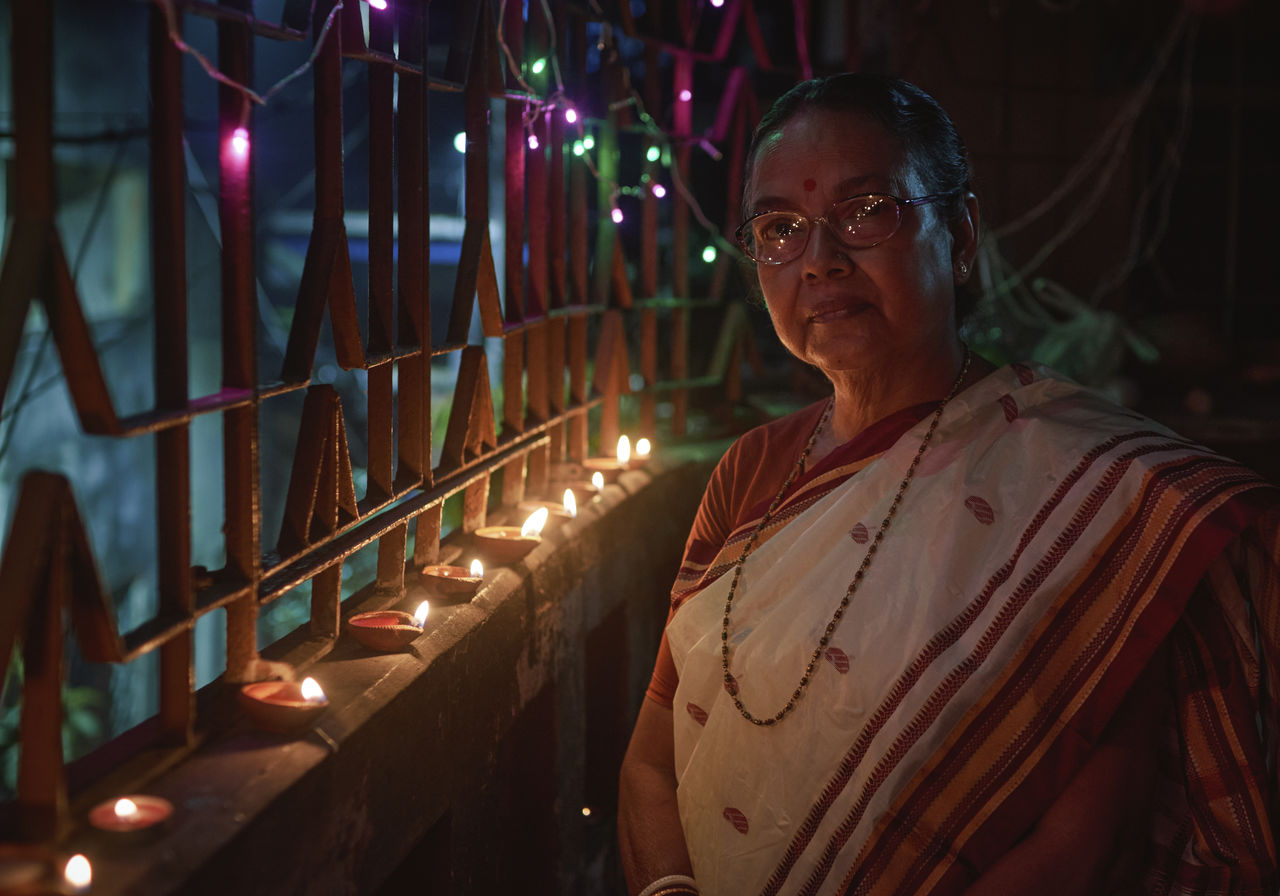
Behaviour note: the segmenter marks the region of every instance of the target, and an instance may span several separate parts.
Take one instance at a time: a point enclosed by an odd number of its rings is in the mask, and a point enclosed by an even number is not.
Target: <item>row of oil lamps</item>
[[[624,435],[618,441],[616,457],[587,458],[582,465],[591,475],[591,484],[571,483],[564,489],[562,506],[554,507],[533,500],[520,506],[532,511],[522,526],[491,526],[478,528],[472,535],[479,553],[500,564],[515,562],[540,544],[543,529],[551,519],[566,520],[576,516],[578,500],[589,500],[623,471],[643,465],[650,455],[650,440],[639,439],[633,455],[629,438]],[[46,848],[0,844],[0,896],[32,896],[88,893],[92,883],[92,867],[88,858],[80,853],[63,862]],[[241,708],[257,727],[273,734],[295,735],[309,728],[328,705],[328,697],[315,679],[309,676],[301,681],[264,681],[243,685],[238,695]],[[174,811],[172,804],[161,797],[135,794],[97,804],[87,816],[90,826],[117,840],[147,837],[162,831]],[[373,650],[388,652],[404,649],[424,632],[430,602],[423,600],[413,614],[398,610],[379,610],[352,615],[347,621],[347,629],[359,643]],[[482,584],[485,568],[479,559],[472,559],[470,566],[428,565],[420,573],[424,584],[438,594],[470,597]]]

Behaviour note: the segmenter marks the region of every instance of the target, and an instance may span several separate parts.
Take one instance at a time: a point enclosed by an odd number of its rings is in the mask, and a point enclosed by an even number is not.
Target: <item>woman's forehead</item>
[[[883,125],[862,115],[810,108],[802,110],[787,120],[757,146],[749,189],[751,195],[771,194],[780,189],[809,193],[845,189],[852,185],[867,184],[866,189],[884,189],[901,185],[909,179],[901,142]]]

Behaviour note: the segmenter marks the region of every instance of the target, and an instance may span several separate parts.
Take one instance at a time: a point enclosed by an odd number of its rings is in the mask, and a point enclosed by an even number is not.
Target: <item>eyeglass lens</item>
[[[889,238],[896,231],[900,218],[900,205],[893,196],[872,194],[849,198],[837,203],[824,218],[841,243],[851,248],[866,248]],[[809,240],[811,230],[821,219],[812,219],[792,213],[778,212],[761,214],[749,220],[742,234],[746,250],[755,260],[766,263],[779,263],[788,261],[802,254]]]

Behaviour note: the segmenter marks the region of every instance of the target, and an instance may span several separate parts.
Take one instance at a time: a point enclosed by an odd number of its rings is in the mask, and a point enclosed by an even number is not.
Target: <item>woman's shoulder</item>
[[[795,443],[803,445],[812,433],[830,400],[825,398],[816,402],[752,428],[737,439],[730,449],[730,453],[752,453],[765,452]]]

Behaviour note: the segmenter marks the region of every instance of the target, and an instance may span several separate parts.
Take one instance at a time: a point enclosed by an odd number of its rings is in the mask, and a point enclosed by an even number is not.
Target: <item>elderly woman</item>
[[[956,299],[972,272],[980,224],[964,149],[950,119],[927,94],[901,80],[843,74],[801,84],[782,97],[758,126],[750,153],[740,244],[754,262],[773,327],[788,350],[831,380],[831,398],[745,434],[716,467],[691,532],[653,678],[622,769],[619,828],[624,867],[632,894],[1275,893],[1279,534],[1276,491],[1252,473],[1035,365],[993,369],[958,337]]]

